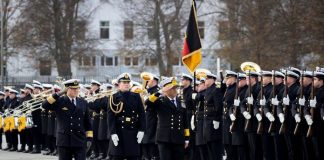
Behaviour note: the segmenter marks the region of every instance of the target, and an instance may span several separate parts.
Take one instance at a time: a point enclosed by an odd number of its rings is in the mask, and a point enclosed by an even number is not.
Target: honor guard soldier
[[[251,160],[261,160],[262,158],[262,151],[261,138],[260,136],[256,134],[258,121],[257,119],[260,119],[261,115],[254,114],[254,107],[256,104],[258,96],[260,90],[260,86],[258,83],[258,79],[259,73],[253,71],[249,71],[245,74],[247,74],[247,82],[248,88],[246,91],[244,100],[240,102],[240,109],[243,115],[246,120],[244,129],[247,134],[249,147],[249,155]],[[251,115],[257,115],[255,116],[251,117],[253,116]]]
[[[113,160],[121,160],[126,159],[130,160],[134,159],[138,159],[140,155],[140,149],[139,145],[142,140],[144,135],[144,131],[146,127],[145,122],[145,115],[143,103],[140,95],[136,93],[130,92],[130,88],[131,76],[129,73],[123,73],[117,77],[118,87],[118,92],[111,95],[109,99],[108,120],[108,126],[111,136],[111,140],[109,146],[109,154]]]
[[[181,90],[182,95],[179,96],[182,97],[185,104],[185,106],[187,110],[187,119],[190,120],[195,111],[195,108],[194,103],[192,97],[192,95],[194,91],[192,85],[193,80],[192,76],[183,73],[181,77],[181,85],[182,92]],[[190,142],[188,147],[185,151],[185,153],[187,156],[188,160],[198,160],[199,158],[199,153],[197,149],[195,147],[195,135],[193,131],[191,129],[190,132]]]
[[[309,101],[307,109],[305,111],[305,118],[308,124],[308,126],[307,137],[311,139],[312,141],[312,146],[313,150],[310,151],[315,155],[312,158],[319,160],[324,158],[323,148],[324,144],[324,138],[323,134],[324,130],[324,71],[316,71],[314,74],[314,78],[312,87],[311,91],[311,95]]]
[[[156,141],[158,145],[161,160],[184,160],[184,149],[188,147],[190,133],[188,125],[187,118],[186,108],[183,107],[180,100],[178,96],[177,89],[178,85],[174,77],[167,77],[161,81],[160,85],[162,88],[163,96],[160,97],[161,93],[158,92],[150,96],[146,103],[148,107],[155,107],[154,110],[156,110],[158,117]]]
[[[46,109],[55,111],[57,119],[57,142],[59,158],[61,160],[72,160],[73,157],[76,160],[86,160],[86,147],[89,148],[91,144],[91,141],[93,136],[93,132],[91,127],[91,123],[88,109],[89,105],[84,99],[78,97],[79,91],[79,80],[75,79],[71,79],[62,83],[65,85],[65,89],[59,93],[55,93],[47,98],[43,103],[43,108]],[[63,97],[62,95],[66,93]]]
[[[6,137],[6,141],[8,145],[8,147],[4,150],[13,151],[17,151],[18,143],[18,132],[16,124],[16,120],[14,120],[14,124],[11,124],[11,125],[10,129],[6,132],[5,133]],[[4,108],[6,110],[11,114],[13,114],[13,112],[12,110],[16,108],[19,104],[19,102],[17,96],[17,95],[19,92],[13,89],[9,89],[9,98]]]
[[[201,160],[208,160],[208,155],[206,143],[203,136],[204,118],[204,100],[206,89],[205,82],[205,78],[201,77],[199,77],[199,80],[196,80],[196,84],[198,85],[196,90],[197,90],[198,93],[196,94],[194,93],[192,98],[195,100],[195,107],[196,105],[195,114],[192,116],[191,121],[191,128],[194,132],[195,130],[195,144],[197,149],[198,149],[200,157]]]
[[[298,80],[300,76],[300,72],[298,72],[295,70],[287,70],[286,73],[286,81],[285,79],[286,85],[284,96],[282,100],[282,105],[278,107],[280,109],[278,113],[279,118],[282,123],[280,127],[280,128],[279,134],[284,134],[286,145],[287,146],[289,159],[294,159],[298,160],[298,159],[302,158],[302,152],[301,148],[302,144],[300,139],[297,139],[297,136],[294,135],[294,129],[296,125],[295,117],[292,114],[292,104],[298,96],[299,85]]]
[[[257,104],[254,109],[254,113],[255,115],[260,114],[261,118],[259,116],[258,123],[257,134],[261,135],[261,139],[263,154],[264,159],[267,160],[275,159],[274,150],[274,146],[273,139],[268,131],[271,123],[266,117],[265,111],[267,102],[270,98],[273,86],[272,81],[272,72],[270,71],[261,71],[261,86],[260,92],[258,96],[258,99]],[[273,119],[270,120],[274,120],[274,117]]]
[[[237,79],[237,73],[227,70],[226,73],[226,78],[225,82],[227,87],[225,92],[223,100],[224,104],[223,123],[223,142],[227,157],[228,160],[232,160],[237,159],[237,153],[235,152],[233,152],[232,143],[232,139],[230,131],[230,126],[232,122],[230,118],[230,116],[229,111],[232,106],[234,102],[235,97],[237,88],[238,87],[236,83]]]
[[[0,141],[0,151],[2,148],[2,139],[3,127],[2,129],[3,125],[2,127],[3,120],[3,116],[2,116],[4,112],[4,109],[3,109],[5,102],[5,93],[1,91],[0,92],[0,116],[1,114],[0,119],[0,123],[1,121],[0,126],[1,124],[0,129],[0,136],[1,134]]]
[[[222,159],[223,149],[222,129],[223,103],[223,98],[225,89],[225,85],[221,83],[216,85],[216,82],[217,76],[209,72],[205,75],[207,75],[205,83],[206,87],[207,87],[204,99],[205,100],[204,107],[204,128],[203,132],[204,136],[203,137],[207,144],[207,147],[209,159],[220,160]]]
[[[238,88],[238,91],[237,96],[234,100],[233,104],[228,111],[230,116],[229,116],[232,122],[231,121],[230,131],[232,135],[232,151],[235,156],[235,154],[237,155],[237,159],[244,160],[248,160],[247,138],[245,133],[244,130],[245,125],[245,120],[243,115],[240,109],[240,102],[244,100],[245,99],[245,95],[248,88],[246,80],[246,75],[242,73],[238,73],[238,83],[236,84]]]
[[[100,99],[96,99],[91,106],[90,111],[91,109],[92,115],[92,120],[93,138],[92,147],[93,153],[90,157],[90,159],[94,159],[99,157],[100,147],[101,149],[100,144],[98,140],[98,132],[100,116]],[[99,93],[100,89],[101,83],[95,80],[91,80],[91,87],[90,92],[91,90],[92,95],[95,95]]]
[[[302,153],[305,158],[304,159],[308,158],[309,159],[314,159],[314,157],[315,153],[312,153],[310,149],[312,148],[310,144],[311,144],[311,140],[306,138],[308,127],[306,119],[304,117],[304,111],[306,108],[306,102],[308,102],[310,98],[311,91],[313,79],[313,76],[311,71],[301,71],[300,80],[300,85],[298,93],[298,97],[292,102],[292,106],[291,111],[292,115],[295,119],[296,125],[295,124],[294,135],[300,139],[301,141],[301,145]]]
[[[146,160],[152,160],[159,159],[159,152],[157,144],[155,143],[156,137],[156,132],[158,119],[157,114],[155,109],[155,106],[147,106],[145,111],[146,121],[146,128],[144,136],[142,143],[143,148],[143,155],[145,159]],[[158,84],[160,80],[156,75],[153,75],[153,79],[149,80],[147,84],[147,89],[148,95],[151,95],[159,91],[160,89],[158,85]]]

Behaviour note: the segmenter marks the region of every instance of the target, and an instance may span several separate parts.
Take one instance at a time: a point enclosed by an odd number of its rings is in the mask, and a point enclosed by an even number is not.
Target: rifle
[[[286,121],[288,120],[285,120],[281,125],[279,130],[279,134],[284,134],[286,130]],[[284,72],[286,72],[285,75],[285,84],[284,97],[287,97],[288,93],[287,77],[287,70]],[[286,117],[288,106],[287,107],[284,103],[283,106],[284,104],[283,109],[283,113],[285,117]]]
[[[313,129],[312,125],[309,125],[306,137],[311,137],[313,134]],[[309,99],[312,100],[314,99],[314,79],[313,77],[312,83],[311,94]],[[314,120],[315,113],[313,112],[315,112],[315,108],[311,108],[310,111],[312,120],[313,119]],[[312,76],[314,77],[314,72],[313,70]]]
[[[258,134],[262,134],[263,132],[263,125],[262,120],[258,122],[257,133]],[[263,77],[261,74],[261,86],[260,95],[260,99],[263,99],[264,94],[263,91],[264,90],[263,85]],[[261,112],[260,110],[261,117],[263,114],[263,107],[265,107],[260,105]]]
[[[234,100],[238,98],[239,86],[239,73],[237,73],[236,86],[235,92],[235,96]],[[231,134],[234,130],[236,125],[235,121],[235,120],[231,122],[233,123],[231,123],[229,132],[231,132]],[[239,106],[234,106],[233,114],[234,114],[236,118],[237,115],[237,107]]]
[[[272,73],[273,71],[272,78],[272,86],[273,84],[272,89],[272,93],[271,97],[274,98],[275,98],[276,94],[275,96],[276,92],[275,94],[275,72],[273,69]],[[275,122],[271,122],[269,126],[268,133],[270,133],[274,131],[275,130],[274,123]],[[274,116],[275,114],[276,106],[272,104],[271,103],[272,113]]]
[[[251,80],[250,69],[248,72],[249,78],[248,93],[248,94],[250,98],[252,94],[251,91]],[[246,120],[245,131],[246,131],[250,128],[251,124],[250,126],[250,119],[248,119]],[[252,115],[251,112],[252,108],[251,104],[248,104],[247,111],[248,113],[249,111],[250,115]]]
[[[301,83],[300,81],[301,85],[300,84],[301,87],[300,94],[299,98],[302,99],[304,94],[303,91],[303,87],[304,89],[303,85],[303,81],[304,77],[302,72],[301,77]],[[294,135],[297,135],[299,133],[300,123],[296,123],[296,126],[294,130]],[[298,112],[300,113],[300,117],[304,117],[302,115],[302,107],[300,104],[298,107],[299,111]]]

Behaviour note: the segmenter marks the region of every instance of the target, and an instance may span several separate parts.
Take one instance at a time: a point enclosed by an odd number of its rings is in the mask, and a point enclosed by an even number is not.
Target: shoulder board
[[[216,88],[221,88],[221,82],[215,82],[216,86]]]

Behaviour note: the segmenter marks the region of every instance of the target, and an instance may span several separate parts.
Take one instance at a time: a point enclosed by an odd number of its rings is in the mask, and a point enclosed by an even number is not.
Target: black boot
[[[58,152],[57,154],[57,150],[53,150],[55,151],[50,155],[55,156],[57,156]]]
[[[34,154],[40,154],[41,153],[41,149],[40,146],[35,146],[32,152],[29,153]]]
[[[25,145],[20,146],[22,147],[16,152],[25,152]]]
[[[17,151],[17,146],[13,146],[9,151]]]
[[[54,152],[49,150],[46,152],[42,154],[44,155],[50,155]]]

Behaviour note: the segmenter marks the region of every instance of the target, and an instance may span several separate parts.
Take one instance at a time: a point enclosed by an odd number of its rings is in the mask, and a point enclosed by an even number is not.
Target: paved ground
[[[59,157],[51,156],[45,156],[41,154],[36,154],[24,153],[12,152],[0,150],[0,160],[57,160],[58,158]],[[5,137],[3,136],[2,138],[3,142],[2,146],[3,148],[6,147]]]

